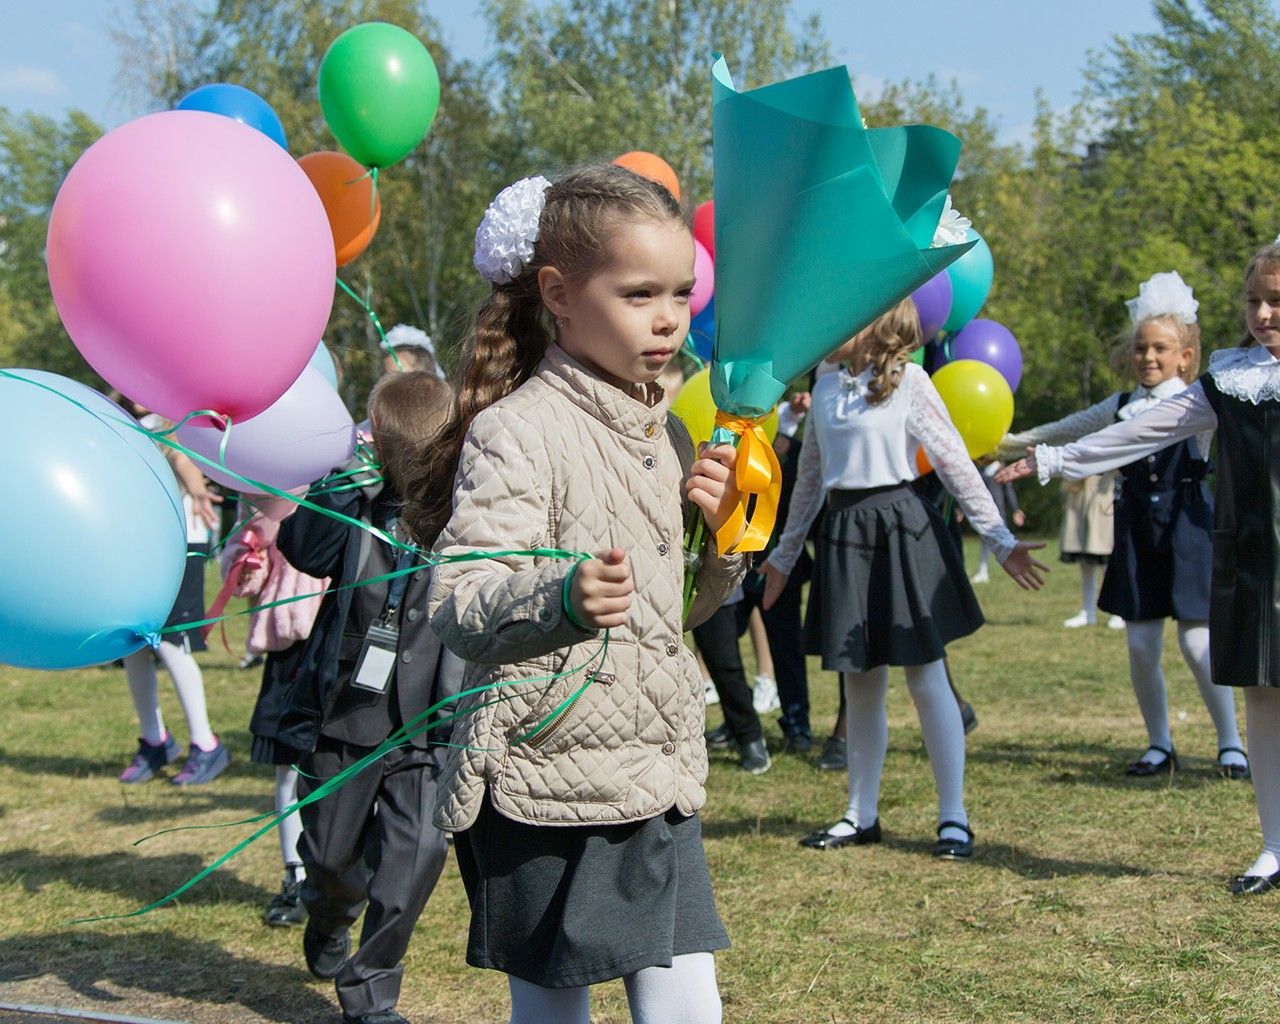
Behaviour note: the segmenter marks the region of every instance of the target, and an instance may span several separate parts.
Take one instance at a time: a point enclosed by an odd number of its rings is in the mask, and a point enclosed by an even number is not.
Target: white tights
[[[286,868],[294,866],[301,875],[301,859],[298,849],[298,845],[302,831],[300,812],[295,811],[282,821],[277,828],[283,863]],[[298,775],[297,768],[285,765],[277,765],[275,772],[275,809],[277,813],[296,802]]]
[[[208,720],[202,676],[198,663],[184,648],[167,641],[161,641],[154,658],[151,651],[145,648],[126,657],[124,661],[126,676],[139,722],[142,739],[153,746],[163,743],[166,734],[158,699],[158,682],[155,660],[157,656],[173,680],[187,725],[190,742],[204,750],[211,750],[217,742]]]
[[[887,708],[888,666],[879,666],[870,670],[843,674],[847,711],[848,804],[845,817],[861,828],[869,827],[877,818],[882,772],[888,745]],[[964,804],[965,738],[959,707],[950,687],[942,660],[905,668],[907,686],[917,710],[923,739],[933,772],[939,800],[938,820],[969,824]],[[853,830],[841,822],[827,829],[832,835],[845,835]],[[944,838],[965,838],[959,830],[946,830]]]
[[[1148,733],[1148,741],[1151,746],[1173,749],[1167,710],[1166,687],[1161,667],[1164,619],[1126,622],[1131,680]],[[1196,680],[1202,699],[1216,728],[1219,748],[1243,747],[1236,721],[1233,688],[1213,684],[1210,672],[1208,624],[1202,621],[1178,621],[1177,634],[1184,659]],[[1223,763],[1246,764],[1245,759],[1239,754],[1223,755]]]
[[[1245,689],[1246,718],[1250,745],[1253,781],[1263,841],[1263,852],[1246,874],[1266,876],[1280,870],[1280,687],[1251,687]]]
[[[1097,567],[1094,563],[1082,560],[1079,564],[1081,576],[1082,596],[1082,608],[1091,622],[1096,615],[1097,607],[1097,587],[1096,583]]]
[[[649,967],[625,976],[624,983],[633,1024],[721,1024],[721,1002],[716,981],[714,956],[710,953],[692,953],[674,957],[670,968]],[[512,1004],[510,1024],[589,1024],[589,986],[560,989],[544,988],[508,975]]]

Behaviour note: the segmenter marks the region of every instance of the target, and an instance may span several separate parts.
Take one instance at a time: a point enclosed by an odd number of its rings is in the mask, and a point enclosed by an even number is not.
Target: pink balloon
[[[714,295],[714,269],[712,256],[701,242],[695,240],[695,283],[690,296],[690,308],[691,316],[695,317],[703,311]]]
[[[322,477],[351,457],[355,446],[355,424],[342,401],[320,372],[307,366],[294,384],[268,409],[251,419],[231,424],[223,464],[237,474],[287,491],[306,485]],[[177,441],[206,458],[219,461],[224,431],[218,426],[200,426],[194,420],[177,428]],[[245,493],[259,493],[221,471],[199,463],[201,470],[215,481]]]
[[[52,294],[62,320],[75,345],[100,375],[134,400],[176,421],[195,409],[208,408],[244,421],[263,411],[286,391],[307,364],[331,312],[336,265],[328,219],[316,191],[297,163],[272,139],[227,117],[199,111],[168,111],[139,118],[106,134],[82,155],[65,179],[52,210],[47,241],[47,263]]]

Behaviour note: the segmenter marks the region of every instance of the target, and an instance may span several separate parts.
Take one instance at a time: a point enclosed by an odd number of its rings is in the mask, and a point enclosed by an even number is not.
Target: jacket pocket
[[[557,653],[555,672],[562,674],[509,734],[510,744],[547,754],[578,748],[589,749],[603,746],[620,747],[634,730],[634,705],[637,698],[636,680],[639,672],[639,649],[633,637],[611,637],[606,648],[601,654],[599,642],[590,641]]]

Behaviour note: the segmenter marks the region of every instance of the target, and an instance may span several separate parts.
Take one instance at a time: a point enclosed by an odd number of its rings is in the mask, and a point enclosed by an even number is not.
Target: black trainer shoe
[[[805,755],[811,751],[813,744],[812,736],[807,733],[791,733],[784,736],[784,752],[796,755]]]
[[[742,746],[740,765],[744,771],[754,775],[762,775],[771,768],[771,760],[763,737],[749,742]]]
[[[349,956],[350,946],[349,934],[345,932],[339,937],[324,936],[319,933],[314,920],[308,920],[303,935],[303,947],[306,964],[310,972],[318,979],[329,980],[337,976]]]
[[[302,882],[295,880],[286,879],[282,884],[280,893],[272,898],[264,915],[265,924],[274,927],[291,927],[304,925],[308,916],[301,898]]]
[[[829,771],[842,771],[847,770],[847,753],[846,740],[838,736],[830,736],[825,743],[817,764],[819,769]]]
[[[966,735],[973,732],[978,726],[978,718],[971,704],[967,702],[960,702],[960,710],[964,731]]]
[[[344,1012],[342,1019],[343,1024],[409,1024],[408,1020],[394,1010],[384,1010],[365,1014],[349,1015]]]
[[[737,746],[726,723],[722,723],[721,725],[705,733],[705,739],[708,750],[729,750]]]

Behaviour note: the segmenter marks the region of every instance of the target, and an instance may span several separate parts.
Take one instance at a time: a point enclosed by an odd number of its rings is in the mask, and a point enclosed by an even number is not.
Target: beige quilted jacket
[[[674,806],[687,815],[703,806],[706,773],[703,686],[694,658],[682,642],[684,480],[693,457],[692,443],[656,385],[637,389],[637,399],[601,381],[554,345],[531,380],[475,418],[465,442],[456,483],[453,516],[437,542],[438,552],[551,548],[598,553],[616,546],[627,551],[636,587],[627,625],[612,631],[598,676],[549,726],[529,734],[584,684],[604,634],[577,628],[563,613],[563,586],[571,561],[516,557],[443,565],[435,570],[428,600],[432,624],[445,645],[470,664],[464,689],[500,682],[503,687],[464,698],[439,788],[436,822],[448,831],[466,829],[475,819],[487,784],[494,807],[513,820],[548,825],[619,822],[649,818]],[[689,625],[704,620],[721,604],[746,570],[745,558],[708,558]]]

